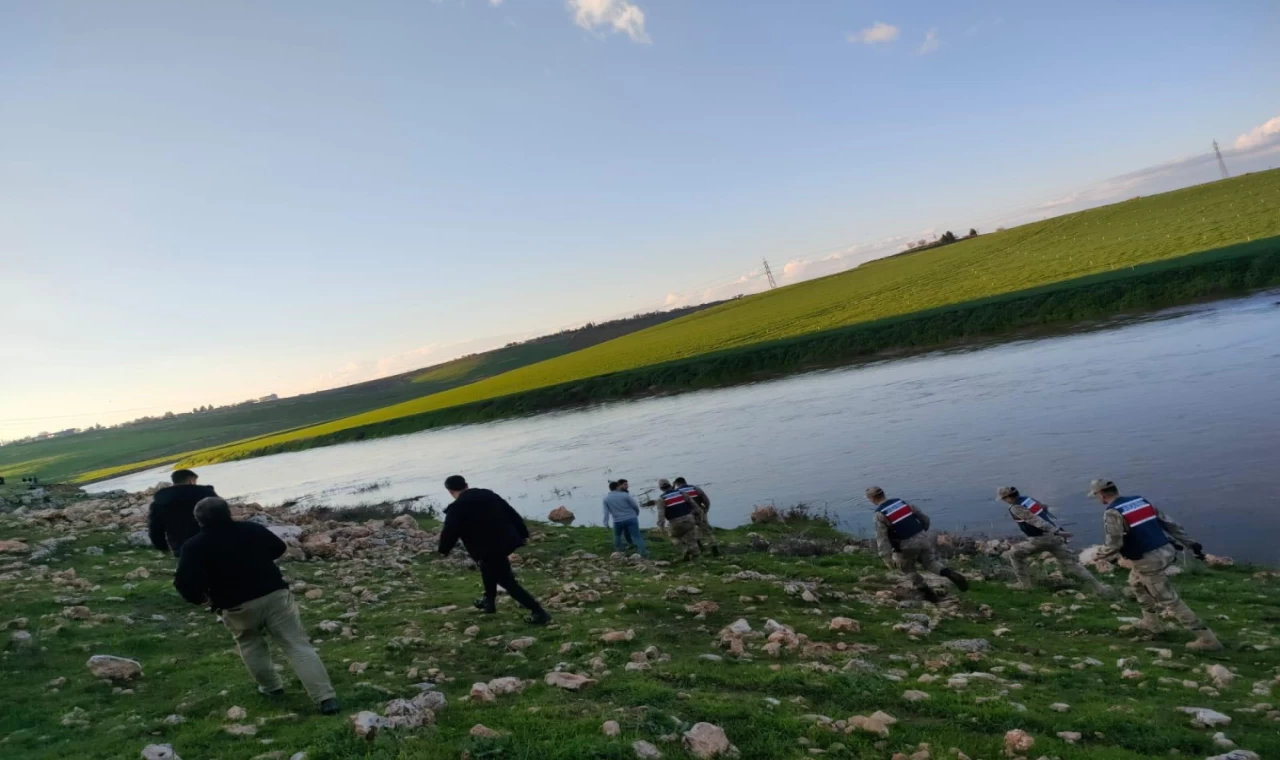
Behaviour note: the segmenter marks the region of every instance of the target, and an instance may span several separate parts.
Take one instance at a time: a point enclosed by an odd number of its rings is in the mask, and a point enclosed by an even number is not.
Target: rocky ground
[[[1196,657],[1183,650],[1184,632],[1148,635],[1129,628],[1139,610],[1131,600],[1100,600],[1077,592],[1047,561],[1038,569],[1043,591],[1013,592],[996,542],[947,541],[953,564],[977,580],[969,594],[923,605],[861,545],[815,520],[777,521],[720,533],[724,556],[675,565],[671,548],[654,533],[655,562],[614,555],[603,529],[536,525],[534,542],[521,552],[520,576],[557,616],[549,628],[528,628],[507,598],[492,617],[470,609],[479,576],[461,556],[442,561],[433,554],[437,524],[422,517],[344,523],[247,505],[240,516],[265,521],[292,545],[284,568],[344,705],[341,717],[320,717],[288,674],[289,692],[282,698],[259,696],[240,664],[229,636],[208,611],[184,604],[171,587],[173,561],[150,548],[141,533],[149,494],[32,502],[0,516],[0,758],[408,758],[857,757],[911,760],[982,758],[1280,757],[1280,635],[1280,576],[1260,568],[1190,566],[1177,579],[1189,603],[1215,626],[1228,648],[1221,654]]]

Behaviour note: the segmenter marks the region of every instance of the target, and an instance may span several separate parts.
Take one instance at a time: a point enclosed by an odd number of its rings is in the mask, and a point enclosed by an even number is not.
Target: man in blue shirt
[[[629,491],[629,482],[625,479],[609,482],[610,492],[604,497],[603,504],[604,525],[608,527],[612,519],[614,534],[614,546],[616,551],[623,552],[623,541],[633,547],[643,557],[647,557],[647,550],[640,530],[638,518],[640,509],[638,504]]]

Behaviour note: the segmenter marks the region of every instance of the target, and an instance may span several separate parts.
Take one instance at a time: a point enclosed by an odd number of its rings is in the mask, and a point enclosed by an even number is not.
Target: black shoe
[[[936,604],[939,602],[939,598],[931,587],[926,586],[919,589],[920,593],[926,601]]]
[[[285,693],[285,689],[282,687],[276,689],[264,692],[263,692],[266,696],[273,697],[282,697]]]
[[[483,598],[478,598],[473,601],[473,606],[486,614],[492,614],[496,613],[496,600],[488,597],[481,597]]]
[[[969,584],[966,578],[959,573],[947,567],[939,574],[945,577],[961,591],[967,591],[969,588]]]
[[[547,625],[552,621],[552,617],[545,610],[541,610],[528,615],[525,620],[529,625]]]
[[[340,711],[340,707],[336,698],[330,698],[322,701],[319,705],[320,712],[325,715],[335,715]]]

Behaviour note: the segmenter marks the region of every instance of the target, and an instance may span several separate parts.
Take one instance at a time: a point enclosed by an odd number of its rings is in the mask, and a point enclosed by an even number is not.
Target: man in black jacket
[[[151,542],[158,550],[178,555],[183,543],[196,534],[200,529],[193,514],[194,506],[202,499],[217,496],[212,486],[197,486],[198,475],[189,469],[181,469],[172,473],[171,478],[173,485],[162,489],[156,493],[150,506],[148,521],[148,531]]]
[[[208,603],[237,641],[240,655],[262,693],[276,696],[284,693],[283,683],[272,662],[267,636],[282,650],[308,694],[324,714],[337,714],[339,707],[328,673],[305,633],[296,602],[274,561],[287,550],[283,541],[261,524],[233,520],[226,500],[211,496],[200,501],[193,510],[201,530],[183,545],[174,584],[181,595],[192,604]]]
[[[501,497],[489,490],[470,488],[463,476],[455,475],[445,480],[445,486],[454,500],[445,510],[445,520],[439,542],[439,553],[447,556],[461,539],[468,553],[480,568],[485,596],[475,600],[474,605],[486,613],[496,613],[497,586],[503,586],[512,598],[531,612],[525,621],[535,625],[546,625],[552,618],[531,595],[515,579],[508,556],[528,540],[529,531],[520,515]]]

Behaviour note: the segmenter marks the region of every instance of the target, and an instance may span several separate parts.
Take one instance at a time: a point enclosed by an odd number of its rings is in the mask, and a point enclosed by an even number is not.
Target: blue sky
[[[1273,2],[988,3],[717,0],[439,0],[435,2],[46,2],[0,5],[0,324],[0,438],[277,393],[292,394],[408,369],[566,325],[756,289],[762,256],[789,282],[846,267],[945,228],[989,227],[1125,197],[1138,189],[1213,179],[1217,169],[1194,158],[1216,137],[1243,168],[1273,165],[1280,128],[1280,7]]]

